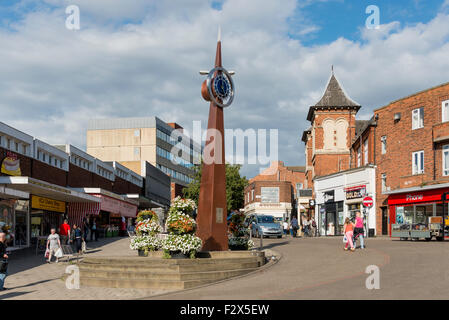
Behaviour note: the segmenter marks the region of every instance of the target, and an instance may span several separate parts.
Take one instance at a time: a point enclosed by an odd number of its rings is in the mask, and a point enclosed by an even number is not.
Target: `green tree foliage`
[[[248,185],[248,181],[245,176],[243,177],[240,176],[240,171],[241,165],[236,165],[226,164],[226,185],[227,207],[228,211],[241,209],[244,205],[244,188]],[[195,167],[195,173],[192,182],[185,188],[183,190],[184,197],[189,198],[193,200],[198,204],[199,195],[200,191],[200,186],[202,170],[202,164]]]

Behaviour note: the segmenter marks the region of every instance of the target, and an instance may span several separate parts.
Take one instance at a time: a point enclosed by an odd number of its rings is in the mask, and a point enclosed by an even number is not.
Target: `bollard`
[[[260,236],[260,250],[259,248],[260,252],[263,248],[263,231],[261,230],[259,234]]]

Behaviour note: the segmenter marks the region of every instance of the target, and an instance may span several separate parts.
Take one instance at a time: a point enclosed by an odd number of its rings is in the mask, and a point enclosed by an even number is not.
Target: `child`
[[[347,251],[348,249],[348,245],[350,246],[350,250],[352,251],[356,251],[355,250],[353,243],[353,238],[354,224],[349,220],[351,219],[347,218],[346,217],[344,227],[344,231],[347,241],[344,250]]]

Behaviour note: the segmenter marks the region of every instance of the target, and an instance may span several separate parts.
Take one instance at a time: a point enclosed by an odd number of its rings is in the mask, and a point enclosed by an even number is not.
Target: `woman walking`
[[[351,251],[355,251],[355,249],[353,243],[353,238],[354,224],[349,220],[351,219],[347,218],[345,220],[344,229],[346,240],[346,244],[344,250],[347,251],[349,245]]]
[[[360,239],[360,248],[363,249],[364,249],[364,222],[362,217],[360,211],[357,211],[356,214],[355,222],[354,235],[354,247],[356,247],[357,238],[358,239]]]

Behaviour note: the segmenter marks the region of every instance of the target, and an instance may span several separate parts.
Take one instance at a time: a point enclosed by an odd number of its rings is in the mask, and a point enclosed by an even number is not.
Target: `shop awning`
[[[44,181],[29,177],[23,176],[2,176],[0,179],[0,185],[31,194],[55,200],[67,202],[87,202],[96,203],[100,202],[98,198],[85,193],[76,191],[72,189],[52,184]]]
[[[76,224],[81,227],[83,217],[86,217],[86,215],[99,215],[100,211],[100,202],[96,203],[69,203],[67,208],[69,223],[71,225]]]
[[[78,190],[80,190],[93,196],[100,200],[100,209],[104,211],[112,213],[119,214],[123,217],[127,217],[134,218],[137,214],[137,210],[139,202],[135,200],[129,199],[122,195],[119,195],[109,191],[99,188],[83,188]]]
[[[393,190],[391,191],[386,191],[382,192],[382,194],[387,195],[399,194],[404,193],[416,192],[430,190],[438,189],[443,188],[447,188],[449,187],[449,183],[445,183],[443,184],[429,185],[421,187],[420,186],[416,187],[406,188]]]
[[[29,199],[29,193],[18,190],[13,189],[2,186],[0,186],[0,198],[9,199]]]

